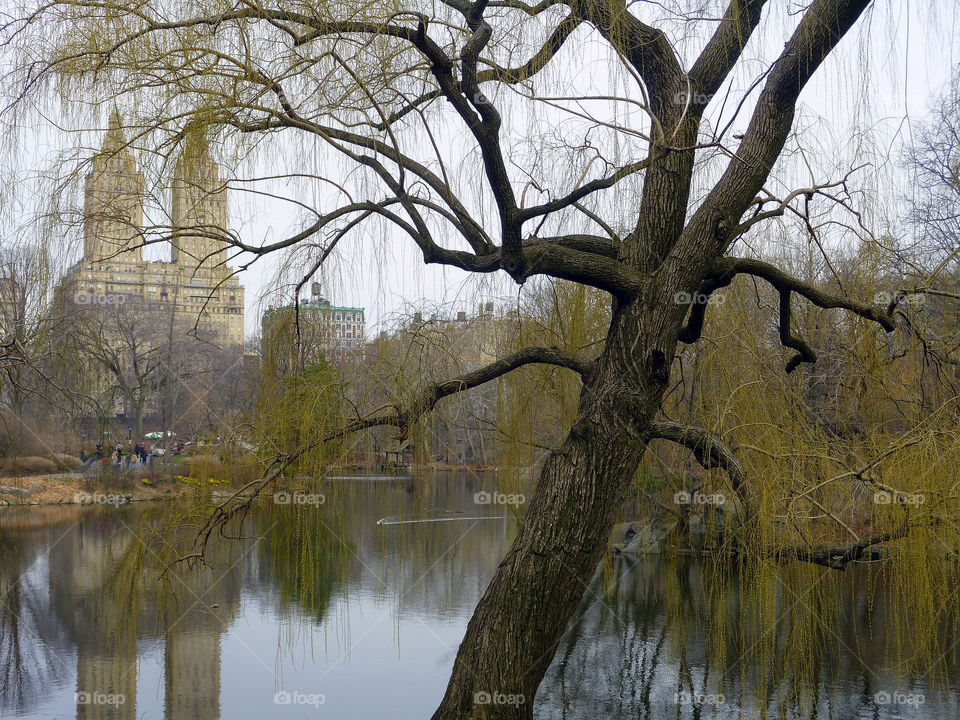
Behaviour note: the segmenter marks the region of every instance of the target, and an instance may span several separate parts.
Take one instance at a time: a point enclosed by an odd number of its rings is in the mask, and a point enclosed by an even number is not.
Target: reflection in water
[[[341,479],[322,484],[323,504],[260,504],[229,533],[239,539],[212,542],[206,564],[167,566],[189,551],[199,515],[174,506],[80,507],[8,512],[0,517],[0,717],[221,719],[310,716],[319,707],[327,717],[420,719],[429,716],[441,696],[464,625],[513,536],[514,518],[496,507],[475,505],[472,495],[494,483],[490,478],[427,475],[414,479]],[[842,573],[805,565],[740,568],[702,557],[612,557],[596,576],[537,696],[537,716],[544,719],[643,718],[838,718],[959,717],[960,706],[950,689],[959,664],[955,607],[916,590],[919,576],[906,588],[903,564],[861,565]],[[459,522],[377,524],[384,518],[459,518]],[[955,582],[955,568],[944,563],[942,582]]]
[[[65,644],[62,631],[49,606],[50,596],[44,583],[35,582],[35,578],[24,575],[29,568],[42,564],[43,533],[27,529],[16,533],[4,533],[4,526],[0,524],[0,713],[6,708],[19,713],[28,710],[46,683],[64,683],[69,675],[60,664],[58,658]],[[23,510],[10,510],[7,517],[16,518]]]
[[[842,572],[799,563],[761,577],[721,561],[688,556],[631,558],[618,556],[594,579],[538,697],[541,718],[639,717],[744,718],[960,718],[960,704],[948,685],[957,678],[958,658],[955,618],[943,616],[935,653],[923,653],[914,632],[898,636],[894,625],[905,616],[900,580],[888,567],[865,563]]]

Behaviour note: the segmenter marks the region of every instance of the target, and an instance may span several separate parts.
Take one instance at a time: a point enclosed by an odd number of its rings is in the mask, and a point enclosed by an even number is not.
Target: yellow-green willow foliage
[[[503,469],[533,466],[545,451],[557,446],[575,418],[579,400],[580,379],[570,370],[544,365],[534,365],[521,368],[501,379],[498,388],[497,419],[498,441],[498,466]],[[532,346],[554,346],[590,357],[596,357],[602,349],[602,342],[609,319],[610,303],[608,296],[592,288],[563,281],[536,282],[518,312],[505,319],[506,352]]]
[[[264,534],[264,540],[256,548],[266,575],[275,581],[284,607],[295,606],[305,615],[316,621],[324,620],[334,595],[343,591],[351,550],[346,546],[341,534],[343,527],[335,511],[325,514],[315,505],[287,505],[265,502],[254,515],[256,524]]]
[[[764,536],[791,542],[848,542],[898,528],[903,521],[922,527],[951,516],[956,508],[960,441],[956,428],[957,398],[949,377],[936,381],[926,367],[930,360],[914,342],[902,357],[891,356],[887,339],[865,323],[836,312],[806,309],[797,301],[795,329],[818,351],[819,360],[788,375],[782,369],[790,354],[780,346],[776,332],[776,295],[751,281],[738,280],[717,294],[718,301],[709,307],[706,333],[698,344],[685,348],[675,368],[676,386],[662,409],[666,416],[713,430],[737,447],[750,484],[760,493]],[[855,296],[870,296],[872,283],[851,274],[845,288]],[[671,468],[683,463],[685,449],[659,449]],[[954,538],[957,529],[946,525],[940,532]]]
[[[788,376],[783,369],[792,352],[780,346],[777,329],[777,295],[761,283],[739,277],[710,304],[703,339],[683,348],[674,370],[674,385],[662,408],[665,417],[714,431],[736,450],[758,499],[756,513],[736,530],[737,561],[711,563],[705,588],[728,582],[735,568],[739,576],[739,618],[725,608],[710,608],[711,664],[722,668],[730,653],[726,643],[733,636],[770,675],[753,679],[770,692],[784,683],[793,690],[763,716],[798,717],[816,700],[803,694],[826,670],[830,647],[853,640],[842,628],[868,615],[865,634],[903,663],[889,671],[902,679],[925,674],[942,677],[955,658],[943,652],[943,623],[959,609],[955,590],[960,447],[957,398],[951,366],[939,366],[929,344],[954,332],[956,318],[933,298],[904,308],[916,327],[925,327],[928,345],[903,335],[887,338],[866,323],[841,313],[809,308],[794,298],[794,330],[819,353],[816,365],[803,365]],[[875,574],[863,575],[854,563],[845,574],[769,554],[775,548],[846,544],[880,536],[889,532],[896,541],[876,550],[880,557],[892,556]],[[702,481],[704,490],[736,497],[723,470],[702,471],[686,449],[659,441],[652,444],[643,464],[641,481],[668,474],[667,486],[676,489],[687,472]],[[896,286],[859,257],[839,280],[850,296],[883,299],[880,288]],[[647,511],[654,517],[678,512],[663,495],[651,494],[660,504]],[[873,609],[874,583],[882,583],[886,606]],[[859,606],[852,603],[853,587],[865,581],[868,587],[858,587]],[[872,647],[857,647],[855,651],[869,658]]]
[[[344,415],[344,389],[335,367],[313,345],[307,353],[295,340],[295,317],[291,313],[282,315],[264,338],[260,388],[254,423],[262,453],[267,457],[285,456],[304,448],[309,448],[296,463],[294,470],[311,475],[318,475],[338,458],[339,442],[321,442],[322,438],[342,427],[346,421]]]

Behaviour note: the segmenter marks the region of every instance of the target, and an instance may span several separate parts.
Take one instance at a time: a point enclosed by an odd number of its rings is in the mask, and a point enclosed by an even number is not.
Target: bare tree
[[[41,418],[27,405],[31,399],[47,396],[51,391],[44,369],[51,361],[51,336],[55,334],[58,323],[48,312],[51,271],[48,255],[44,247],[7,236],[0,239],[0,374],[0,408],[4,410],[3,418],[11,448],[23,449],[29,440],[39,439],[35,432]]]
[[[164,345],[161,341],[165,329],[157,326],[155,316],[144,311],[140,297],[117,294],[103,297],[112,301],[101,305],[80,305],[71,316],[69,340],[78,355],[88,358],[87,372],[83,376],[93,395],[102,398],[102,405],[112,412],[115,408],[132,417],[132,434],[139,439],[143,433],[143,420],[148,404],[166,380]]]
[[[115,410],[129,418],[132,436],[138,439],[143,436],[145,418],[150,414],[162,422],[164,431],[179,420],[194,427],[210,421],[213,381],[217,367],[225,366],[234,354],[225,352],[215,342],[217,338],[197,336],[199,331],[189,318],[176,313],[173,304],[152,304],[135,295],[113,294],[81,294],[82,304],[70,303],[65,314],[65,340],[73,349],[74,357],[86,360],[75,380],[85,385],[102,410],[110,414]]]
[[[726,467],[746,504],[751,494],[731,449],[707,430],[680,426],[657,417],[679,343],[695,343],[702,333],[709,296],[738,275],[751,275],[775,289],[780,343],[790,352],[786,372],[816,361],[816,352],[793,328],[795,303],[848,311],[890,333],[897,303],[882,307],[812,285],[761,259],[729,255],[730,247],[754,228],[791,213],[803,217],[815,201],[848,208],[843,179],[829,179],[779,195],[766,188],[791,132],[799,96],[811,78],[869,6],[869,0],[813,0],[761,23],[765,0],[730,0],[721,16],[705,17],[700,2],[687,13],[672,13],[673,4],[630,3],[620,0],[548,0],[532,5],[516,0],[360,3],[134,0],[51,0],[7,23],[6,34],[23,53],[14,78],[22,100],[35,98],[49,83],[78,98],[121,97],[138,110],[130,143],[165,160],[177,144],[199,132],[240,148],[290,135],[296,152],[291,177],[312,179],[330,192],[316,203],[292,198],[308,219],[288,237],[260,244],[204,226],[192,231],[214,233],[249,261],[283,251],[308,280],[346,236],[362,233],[410,238],[426,262],[480,274],[503,272],[519,285],[537,274],[568,280],[608,292],[612,309],[607,335],[591,354],[544,346],[526,347],[449,380],[427,385],[383,413],[358,418],[328,438],[376,426],[396,426],[402,437],[443,398],[483,385],[531,363],[566,367],[582,380],[579,408],[562,444],[548,455],[522,525],[468,626],[437,718],[531,718],[533,704],[477,704],[490,691],[532,698],[607,544],[617,510],[651,439],[664,438],[690,447],[705,466]],[[838,549],[800,549],[796,557],[837,567],[893,536],[887,533]],[[595,52],[614,81],[599,91],[578,85],[570,68]],[[705,119],[716,95],[731,97],[734,119],[713,129]],[[707,39],[693,56],[684,38],[692,28]],[[327,148],[314,164],[303,163],[303,147]],[[525,124],[523,113],[551,127],[541,134]],[[176,237],[177,228],[158,228],[161,238]],[[737,93],[719,92],[736,79]],[[790,34],[779,47],[785,23]]]
[[[935,284],[942,274],[955,280],[958,267],[957,252],[960,235],[960,72],[955,72],[952,83],[936,101],[931,121],[919,128],[915,142],[906,158],[916,183],[911,188],[909,219],[918,232],[917,252],[911,253],[920,266],[914,265],[915,271],[927,266],[924,281]],[[920,251],[925,249],[931,256],[920,255]]]

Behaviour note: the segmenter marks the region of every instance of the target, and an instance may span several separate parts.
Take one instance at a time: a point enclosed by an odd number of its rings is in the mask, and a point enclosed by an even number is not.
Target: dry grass
[[[14,457],[4,459],[0,465],[0,469],[5,474],[13,476],[33,475],[42,474],[49,474],[57,472],[60,467],[57,462],[49,458],[36,456],[25,456],[23,457]]]

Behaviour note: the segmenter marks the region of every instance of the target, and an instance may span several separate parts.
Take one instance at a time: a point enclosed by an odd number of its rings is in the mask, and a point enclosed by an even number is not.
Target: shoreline
[[[0,477],[0,511],[9,508],[40,507],[71,505],[120,505],[132,502],[146,502],[174,500],[197,494],[205,486],[198,480],[196,485],[167,480],[153,481],[149,484],[134,480],[129,488],[118,488],[79,472],[63,472],[49,475],[30,475],[15,477]],[[476,468],[461,466],[441,466],[433,463],[393,469],[402,471],[397,477],[405,477],[405,473],[429,471],[438,472],[472,472],[483,473],[496,472],[497,468]],[[229,484],[219,484],[209,487],[212,492],[228,493],[232,490]],[[378,468],[352,467],[342,469],[362,473],[378,472]]]

